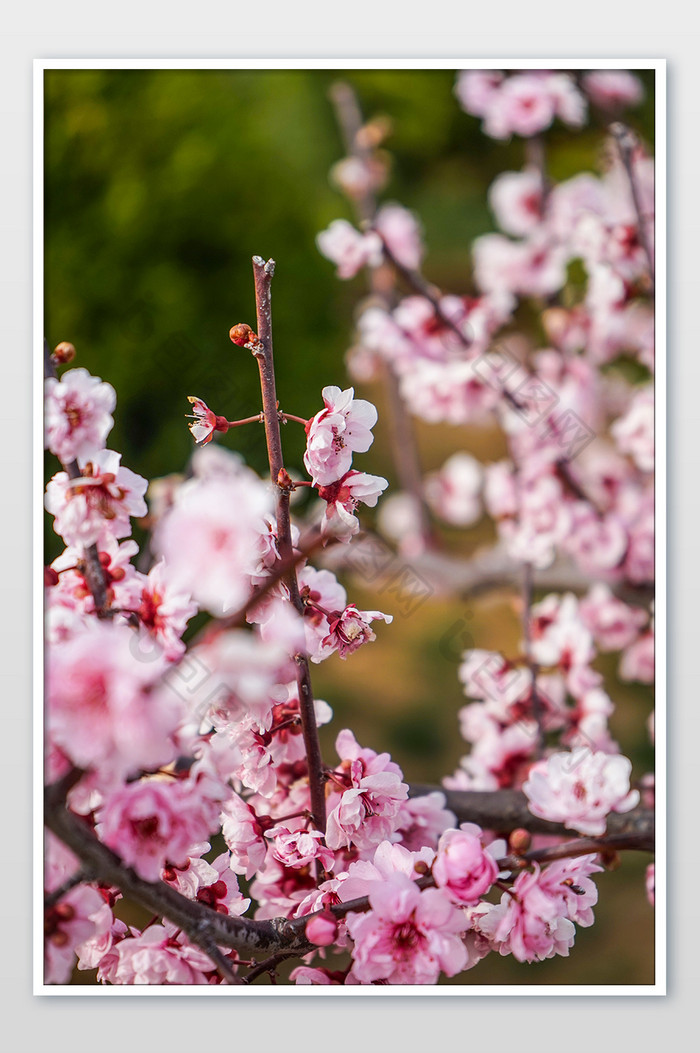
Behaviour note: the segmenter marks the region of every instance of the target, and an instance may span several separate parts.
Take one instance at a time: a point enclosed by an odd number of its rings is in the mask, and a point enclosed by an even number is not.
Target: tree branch
[[[409,790],[409,798],[420,797],[435,791],[443,793],[448,807],[457,817],[459,822],[474,822],[483,828],[505,833],[518,829],[555,836],[571,837],[572,831],[562,824],[549,822],[534,815],[530,812],[525,794],[520,790],[476,791],[450,790],[443,787],[411,784]],[[610,836],[623,838],[631,842],[641,850],[653,851],[655,835],[655,814],[653,810],[638,807],[626,813],[612,813],[608,816],[606,833]]]
[[[252,260],[254,272],[258,335],[260,350],[255,352],[259,366],[268,454],[272,481],[277,489],[277,536],[281,560],[292,564],[284,577],[292,603],[300,616],[304,617],[304,605],[299,593],[291,535],[291,526],[289,505],[290,491],[285,482],[286,473],[284,469],[275,383],[271,315],[271,283],[275,267],[274,260],[266,261],[255,255]],[[304,653],[295,655],[302,729],[308,766],[311,809],[316,828],[324,833],[326,818],[325,785],[308,658]]]
[[[163,881],[150,882],[143,879],[115,853],[100,841],[87,823],[65,806],[66,780],[47,786],[45,793],[45,825],[74,852],[81,862],[83,873],[90,879],[117,887],[122,893],[158,916],[166,918],[179,927],[188,939],[211,956],[213,947],[229,947],[245,955],[275,953],[282,950],[303,954],[314,948],[299,933],[289,931],[287,920],[258,921],[220,914],[204,904],[187,898]]]

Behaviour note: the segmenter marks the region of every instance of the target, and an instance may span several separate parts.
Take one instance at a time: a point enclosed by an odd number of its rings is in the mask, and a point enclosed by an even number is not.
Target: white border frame
[[[33,65],[33,340],[33,434],[32,463],[33,525],[33,908],[33,994],[40,996],[102,996],[327,997],[432,997],[665,996],[667,979],[667,667],[666,663],[667,603],[667,233],[666,196],[667,174],[666,59],[475,59],[309,58],[207,59],[35,59]],[[44,231],[43,218],[44,154],[44,71],[59,69],[262,69],[471,69],[618,69],[655,71],[655,325],[656,347],[655,398],[655,449],[657,469],[655,495],[656,544],[655,623],[656,653],[656,695],[655,722],[657,839],[655,861],[655,983],[651,985],[546,985],[536,987],[512,985],[406,986],[299,987],[95,986],[44,985],[43,977],[43,812],[44,772],[44,689],[43,558],[44,536],[43,499],[43,365]]]

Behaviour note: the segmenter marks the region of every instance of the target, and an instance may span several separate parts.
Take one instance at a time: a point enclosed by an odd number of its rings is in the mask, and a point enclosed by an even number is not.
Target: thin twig
[[[284,484],[285,476],[275,382],[271,314],[271,285],[275,264],[273,260],[264,261],[260,256],[254,256],[252,261],[254,274],[257,318],[257,330],[260,350],[255,353],[259,366],[265,421],[265,431],[272,482],[277,488],[277,538],[281,560],[293,562],[293,551],[289,505],[290,491]],[[315,827],[325,833],[326,812],[325,785],[308,658],[304,653],[295,655],[302,729],[308,767],[311,808]],[[296,570],[292,564],[283,579],[289,591],[291,601],[300,616],[304,617],[304,605],[299,592]]]

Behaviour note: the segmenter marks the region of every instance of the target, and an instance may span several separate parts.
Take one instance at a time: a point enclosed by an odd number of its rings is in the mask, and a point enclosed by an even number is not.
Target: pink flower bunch
[[[170,762],[174,757],[173,735],[182,714],[181,700],[151,690],[166,666],[158,647],[125,625],[115,625],[95,619],[49,655],[47,674],[47,727],[49,738],[78,768],[95,768],[105,783],[143,768],[150,769]]]
[[[579,604],[579,612],[585,626],[593,635],[599,649],[604,652],[621,650],[629,645],[637,638],[640,628],[646,624],[649,615],[643,609],[630,606],[614,595],[609,586],[603,583],[595,583]]]
[[[210,807],[201,799],[197,782],[175,782],[159,777],[150,777],[123,786],[108,796],[97,814],[97,832],[101,840],[111,848],[145,880],[156,881],[167,862],[176,866],[187,862],[190,852],[197,843],[207,839],[210,833]]]
[[[499,904],[493,905],[483,903],[472,913],[472,920],[478,930],[501,955],[511,954],[518,960],[524,962],[542,961],[555,955],[567,957],[575,939],[575,924],[568,915],[567,895],[559,879],[554,882],[535,864],[533,872],[523,872],[516,879],[510,892],[504,892]]]
[[[76,368],[67,371],[58,379],[52,377],[45,380],[45,408],[44,413],[45,445],[65,465],[79,458],[88,458],[104,447],[106,439],[114,423],[111,414],[116,404],[116,393],[111,385],[92,375],[85,368]]]
[[[131,516],[142,517],[147,511],[144,495],[147,487],[147,481],[126,468],[120,466],[121,454],[105,449],[77,458],[82,474],[74,479],[66,472],[58,472],[46,486],[45,508],[55,517],[54,529],[68,545],[87,547],[95,543],[107,543],[109,539],[126,537],[132,533]]]
[[[556,117],[572,127],[584,124],[587,109],[585,97],[579,92],[572,77],[567,72],[534,71],[516,72],[507,77],[498,71],[467,70],[459,74],[455,88],[457,98],[466,112],[483,118],[483,131],[492,138],[507,139],[513,134],[530,137],[548,128]]]
[[[384,204],[378,211],[374,223],[374,227],[397,262],[410,270],[417,270],[420,266],[424,251],[419,223],[414,215],[402,206],[395,203]]]
[[[336,782],[340,786],[348,786],[329,801],[330,808],[327,821],[326,842],[329,848],[336,849],[353,844],[360,849],[370,848],[389,838],[395,829],[400,805],[408,797],[408,786],[402,782],[402,772],[387,753],[377,754],[371,749],[359,747],[351,730],[340,731],[336,741],[336,749],[342,761]]]
[[[352,958],[352,973],[359,983],[372,983],[382,980],[390,984],[435,984],[441,972],[452,977],[464,968],[468,955],[460,937],[467,925],[461,911],[453,906],[442,890],[429,888],[422,891],[406,874],[395,872],[383,883],[374,885],[369,895],[371,910],[364,914],[349,914],[347,920],[348,931],[353,941]]]
[[[353,452],[366,452],[374,441],[371,431],[377,420],[377,412],[374,406],[365,400],[354,398],[354,388],[343,390],[335,386],[327,386],[323,390],[324,409],[315,415],[307,426],[307,447],[304,457],[304,463],[312,478],[315,485],[325,486],[339,481],[350,470]]]
[[[637,106],[643,101],[644,91],[641,82],[638,77],[628,71],[618,70],[599,69],[586,73],[582,80],[584,91],[593,104],[604,110],[611,111]]]
[[[626,757],[608,754],[582,746],[569,753],[559,752],[533,766],[522,788],[528,800],[528,807],[533,814],[553,822],[560,822],[582,834],[597,836],[605,832],[607,815],[612,812],[627,812],[639,802],[639,791],[630,789],[631,763]]]
[[[381,240],[377,233],[372,231],[361,233],[345,220],[338,219],[333,221],[327,229],[317,235],[316,241],[320,252],[337,266],[338,277],[342,279],[350,279],[366,266],[379,266],[383,257]]]
[[[214,971],[211,959],[200,949],[188,943],[170,922],[152,924],[141,933],[135,931],[133,935],[120,941],[116,946],[113,965],[107,978],[113,985],[201,985],[209,983],[209,978]]]
[[[175,493],[172,506],[158,522],[153,533],[153,546],[157,556],[165,560],[174,586],[190,594],[199,604],[215,614],[221,615],[234,610],[245,602],[251,592],[251,576],[257,569],[256,550],[259,538],[265,528],[264,516],[272,511],[273,499],[268,488],[254,472],[228,460],[222,471],[203,477],[195,477],[182,484]]]
[[[47,984],[64,984],[69,981],[75,962],[77,949],[96,932],[96,916],[105,902],[95,887],[83,883],[64,894],[45,914],[45,942],[44,975]],[[49,894],[57,889],[79,869],[79,861],[53,834],[47,834],[44,880],[45,892]]]

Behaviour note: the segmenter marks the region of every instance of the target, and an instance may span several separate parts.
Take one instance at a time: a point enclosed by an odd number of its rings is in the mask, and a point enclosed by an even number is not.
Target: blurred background
[[[250,256],[274,257],[273,320],[278,392],[281,408],[307,418],[319,410],[324,385],[350,386],[343,355],[352,342],[353,311],[365,291],[363,276],[341,283],[315,246],[315,235],[339,215],[352,220],[351,207],[329,181],[328,170],[344,153],[328,90],[340,78],[354,86],[366,118],[384,113],[393,125],[386,146],[394,159],[383,200],[397,200],[421,216],[428,249],[423,271],[446,292],[471,293],[470,243],[493,228],[486,189],[499,172],[523,167],[523,142],[498,143],[480,134],[479,121],[463,113],[453,95],[455,73],[448,70],[194,70],[57,70],[45,72],[45,332],[51,346],[68,339],[78,349],[76,362],[115,386],[118,400],[109,446],[123,453],[121,463],[149,479],[183,470],[194,447],[184,417],[190,408],[185,396],[196,395],[230,419],[251,415],[261,408],[257,369],[249,353],[230,344],[228,329],[237,322],[256,323]],[[377,640],[343,662],[337,656],[312,670],[316,694],[329,702],[336,714],[321,743],[332,763],[335,734],[348,725],[363,745],[389,750],[410,781],[435,783],[455,769],[466,748],[458,733],[458,710],[465,702],[457,677],[459,634],[469,632],[476,646],[513,652],[520,638],[516,586],[475,598],[433,597],[415,612],[378,629]],[[570,958],[528,966],[492,954],[458,981],[469,984],[647,984],[653,982],[653,914],[643,890],[647,857],[629,852],[618,870],[600,875],[596,926],[579,930]],[[639,776],[653,767],[645,724],[653,704],[649,688],[621,683],[615,678],[616,656],[606,656],[598,663],[617,708],[610,727]],[[424,470],[437,469],[451,453],[462,448],[487,461],[505,455],[499,430],[417,426]],[[594,121],[576,133],[559,126],[547,133],[548,167],[555,181],[598,168],[604,129]],[[358,395],[376,401],[380,412],[375,441],[361,468],[387,477],[395,485],[380,388],[357,385]],[[263,433],[251,425],[220,438],[263,475],[267,469]],[[628,119],[653,150],[654,74],[642,72],[646,100]],[[391,603],[363,582],[346,579],[352,603],[391,612]],[[283,433],[287,466],[301,468],[304,430],[292,424]],[[446,543],[468,553],[490,536],[486,521],[463,537],[446,533]],[[47,517],[47,561],[63,549]],[[92,974],[76,973],[76,983],[91,982]],[[49,478],[59,466],[48,457]]]

